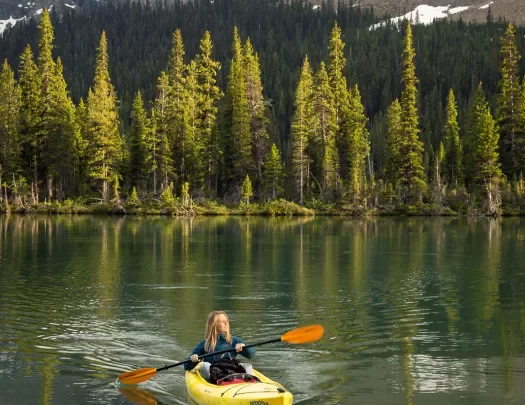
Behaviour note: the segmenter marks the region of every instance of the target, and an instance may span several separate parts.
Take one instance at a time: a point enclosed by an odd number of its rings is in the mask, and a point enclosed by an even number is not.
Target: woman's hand
[[[198,354],[193,354],[190,356],[190,360],[193,362],[197,362],[199,361]]]
[[[243,349],[245,345],[244,343],[240,343],[236,344],[235,348],[236,352],[241,352]]]

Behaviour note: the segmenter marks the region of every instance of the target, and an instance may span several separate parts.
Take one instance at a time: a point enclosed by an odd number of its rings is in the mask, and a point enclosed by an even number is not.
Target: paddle
[[[249,345],[244,346],[244,348],[248,348],[271,343],[282,342],[293,344],[302,344],[314,342],[320,339],[324,333],[324,329],[322,325],[311,325],[294,329],[284,334],[279,338],[269,340]],[[192,362],[188,359],[177,363],[158,368],[143,368],[121,374],[118,377],[119,381],[124,384],[137,384],[153,377],[157,372],[181,365],[182,365]],[[230,352],[235,351],[234,349],[228,349],[199,356],[199,360],[204,358]]]

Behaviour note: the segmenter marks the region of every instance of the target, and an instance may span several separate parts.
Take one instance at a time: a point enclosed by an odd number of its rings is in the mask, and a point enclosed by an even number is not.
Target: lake
[[[203,336],[207,314],[219,308],[229,313],[232,332],[249,343],[276,338],[295,327],[320,323],[326,328],[321,342],[304,345],[271,344],[259,347],[251,363],[267,376],[284,384],[294,395],[296,404],[522,404],[525,397],[525,218],[482,219],[462,218],[372,218],[368,219],[215,217],[195,218],[76,216],[38,216],[0,215],[0,404],[188,404],[182,366],[163,371],[135,388],[119,388],[115,380],[120,373],[142,367],[158,367],[184,360]]]

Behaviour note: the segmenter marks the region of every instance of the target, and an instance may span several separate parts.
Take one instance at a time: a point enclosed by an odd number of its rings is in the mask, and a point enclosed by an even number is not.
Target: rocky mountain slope
[[[378,16],[388,15],[395,18],[410,18],[415,22],[430,24],[434,19],[450,18],[448,19],[456,19],[460,17],[465,21],[486,22],[489,9],[495,19],[502,18],[520,25],[525,24],[525,0],[344,0],[350,6],[373,7]],[[10,25],[14,25],[18,22],[39,14],[44,6],[48,8],[54,7],[58,12],[74,9],[78,10],[85,9],[99,2],[121,0],[34,0],[30,1],[22,0],[0,0],[0,33]],[[317,7],[322,0],[311,0],[313,7]],[[150,0],[153,4],[157,0]]]
[[[431,7],[437,15],[440,11],[443,18],[459,18],[459,15],[465,21],[485,22],[486,20],[489,7],[495,19],[500,17],[518,24],[525,24],[525,0],[355,0],[362,7],[373,7],[379,15],[386,13],[394,17],[405,15],[411,12],[415,15],[416,7],[420,10],[419,15],[424,9],[428,14],[432,14]],[[423,9],[423,5],[430,6]]]

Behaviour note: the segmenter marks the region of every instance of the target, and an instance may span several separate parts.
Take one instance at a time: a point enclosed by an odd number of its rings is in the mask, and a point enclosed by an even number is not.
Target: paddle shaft
[[[272,343],[281,342],[281,338],[273,339],[257,343],[243,346],[243,349],[254,347],[266,344]],[[157,372],[169,369],[170,368],[185,364],[192,362],[191,359],[187,359],[187,360],[155,369]],[[226,350],[220,351],[206,354],[198,357],[200,359],[204,359],[204,358],[217,355],[231,352],[235,352],[235,349],[228,349]]]

